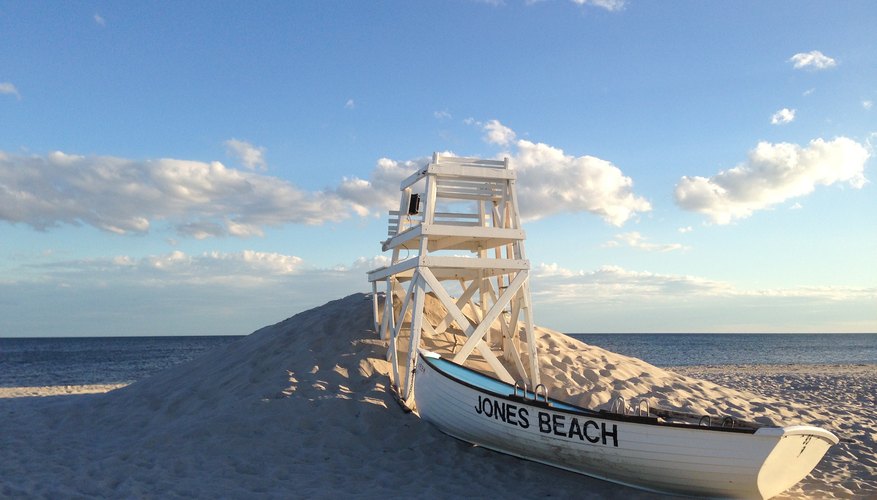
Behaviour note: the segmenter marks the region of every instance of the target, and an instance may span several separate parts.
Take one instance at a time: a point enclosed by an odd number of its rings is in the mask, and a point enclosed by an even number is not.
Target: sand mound
[[[411,414],[402,413],[386,389],[389,365],[384,360],[385,346],[373,331],[369,297],[358,293],[301,314],[145,380],[102,395],[5,399],[0,409],[0,497],[211,497],[279,497],[336,498],[341,495],[364,497],[497,497],[579,496],[583,490],[604,498],[650,498],[649,494],[479,449],[446,437]],[[629,401],[641,397],[694,411],[745,412],[762,410],[762,416],[812,416],[800,408],[762,401],[758,397],[666,371],[637,360],[586,345],[551,330],[538,329],[544,369],[551,393],[589,406],[604,405],[619,394]]]
[[[689,377],[654,366],[642,360],[614,353],[596,346],[589,345],[558,332],[537,327],[543,376],[551,394],[556,397],[589,408],[609,409],[613,400],[622,396],[629,407],[635,407],[639,400],[646,399],[652,407],[657,406],[702,415],[725,415],[771,425],[826,424],[824,417],[806,406],[769,399],[749,392],[727,388],[705,380]]]

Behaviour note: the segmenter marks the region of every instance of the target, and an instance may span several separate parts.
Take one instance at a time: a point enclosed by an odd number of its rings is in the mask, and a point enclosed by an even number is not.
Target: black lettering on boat
[[[566,433],[563,431],[565,416],[563,415],[553,414],[553,424],[552,426],[554,435],[566,437]]]
[[[551,433],[551,426],[550,424],[551,420],[551,416],[543,411],[538,412],[539,431],[543,433]]]
[[[574,435],[578,437],[578,439],[582,441],[584,440],[584,436],[578,420],[576,417],[572,417],[570,423],[569,429],[567,437],[572,438]]]
[[[601,443],[608,446],[610,437],[612,446],[618,447],[618,431],[616,423],[609,426],[604,422],[599,423],[593,420],[586,420],[580,421],[577,416],[538,411],[537,415],[538,429],[540,433],[553,435],[570,439],[576,438],[580,441],[587,441],[593,444]],[[479,395],[475,409],[476,413],[510,425],[526,429],[530,427],[530,416],[528,408]]]
[[[529,428],[529,414],[526,408],[520,407],[514,404],[508,403],[479,395],[477,403],[475,407],[476,414],[494,418],[505,423],[523,428]]]
[[[602,433],[602,444],[607,446],[607,436],[611,436],[613,439],[613,446],[618,448],[617,431],[617,425],[612,423],[612,431],[610,432],[607,431],[607,427],[605,422],[601,422],[602,429],[601,427]]]
[[[510,404],[503,404],[506,405],[506,423],[517,426],[518,424],[516,420],[516,412],[517,408],[516,405]]]
[[[501,403],[495,400],[493,401],[494,409],[494,416],[497,420],[501,420],[506,423],[506,417],[505,413],[506,405],[505,403]]]
[[[596,443],[600,441],[600,436],[591,436],[588,432],[588,428],[593,425],[595,431],[599,431],[599,427],[595,421],[591,420],[586,420],[584,427],[584,431],[585,437],[589,443]]]
[[[527,408],[520,408],[517,413],[518,417],[519,426],[525,429],[529,427],[529,416]]]

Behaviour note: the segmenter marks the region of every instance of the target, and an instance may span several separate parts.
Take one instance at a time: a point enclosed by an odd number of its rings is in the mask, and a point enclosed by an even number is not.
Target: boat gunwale
[[[507,394],[501,394],[481,386],[470,383],[443,370],[433,360],[440,359],[451,364],[465,371],[485,377],[510,388],[513,386],[481,372],[456,363],[437,354],[423,349],[418,349],[418,355],[424,361],[436,372],[453,381],[477,391],[485,393],[497,398],[518,403],[522,403],[532,406],[566,414],[591,417],[606,420],[663,427],[705,431],[728,432],[733,433],[755,435],[758,430],[769,428],[783,429],[779,427],[764,426],[756,429],[708,426],[669,422],[661,422],[655,417],[651,417],[632,415],[624,415],[603,410],[594,410],[554,399],[549,397],[547,402]],[[569,407],[574,410],[551,405],[551,401]]]

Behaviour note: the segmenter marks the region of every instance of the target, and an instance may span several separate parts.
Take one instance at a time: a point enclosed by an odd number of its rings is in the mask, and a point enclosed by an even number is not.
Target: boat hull
[[[416,369],[415,402],[419,416],[451,436],[493,450],[606,480],[656,492],[735,498],[768,498],[789,488],[809,473],[837,438],[830,433],[815,427],[763,428],[756,431],[722,430],[690,426],[661,425],[651,419],[595,412],[552,401],[550,405],[530,398],[513,396],[513,387],[454,364],[431,353],[421,352]]]

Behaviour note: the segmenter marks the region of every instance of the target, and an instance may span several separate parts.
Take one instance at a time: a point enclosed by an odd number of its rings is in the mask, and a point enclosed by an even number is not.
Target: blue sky
[[[160,2],[0,2],[0,336],[245,334],[332,299],[369,289],[364,271],[382,262],[379,242],[386,237],[386,210],[397,202],[398,183],[435,151],[488,158],[507,156],[518,173],[537,323],[567,332],[877,332],[877,197],[873,183],[877,137],[877,4],[846,2],[460,1],[439,2]]]

